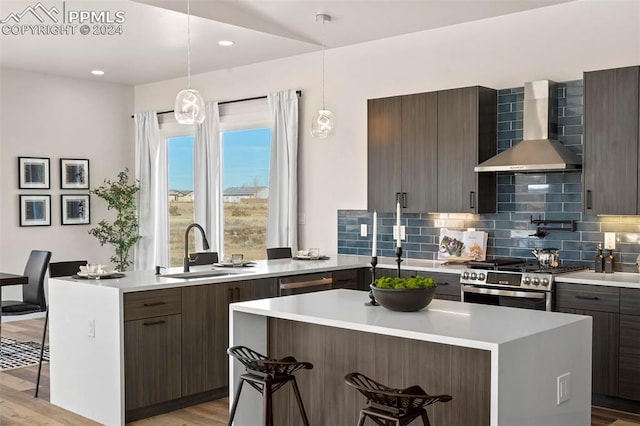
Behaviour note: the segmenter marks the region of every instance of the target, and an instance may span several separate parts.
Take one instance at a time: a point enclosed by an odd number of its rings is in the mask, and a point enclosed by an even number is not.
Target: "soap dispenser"
[[[608,254],[604,259],[604,269],[605,273],[613,273],[615,268],[615,260],[611,249],[608,250]]]
[[[595,258],[594,270],[596,273],[600,273],[604,272],[604,257],[602,251],[602,245],[600,242],[598,245],[598,252]]]

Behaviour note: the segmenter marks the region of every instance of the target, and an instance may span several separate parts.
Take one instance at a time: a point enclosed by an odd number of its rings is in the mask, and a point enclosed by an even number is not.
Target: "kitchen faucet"
[[[200,225],[196,223],[191,223],[193,224],[188,225],[185,231],[184,236],[184,247],[183,270],[185,272],[189,272],[190,265],[192,262],[189,257],[188,250],[188,239],[189,231],[194,227],[200,230],[202,237],[202,242],[204,251],[209,249],[209,244],[207,239],[205,233],[204,229]]]

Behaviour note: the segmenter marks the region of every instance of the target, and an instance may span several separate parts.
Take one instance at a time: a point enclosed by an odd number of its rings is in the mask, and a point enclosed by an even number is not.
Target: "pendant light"
[[[333,113],[325,108],[325,49],[324,32],[323,30],[322,51],[322,106],[313,117],[311,125],[311,133],[314,138],[326,138],[334,134],[334,130]],[[321,22],[324,29],[324,24],[331,21],[331,16],[324,14],[316,14],[316,21]]]
[[[181,124],[186,124],[203,123],[205,116],[204,100],[198,91],[191,88],[191,75],[190,52],[190,1],[187,0],[187,77],[188,81],[187,88],[180,91],[176,97],[174,112],[177,122]]]

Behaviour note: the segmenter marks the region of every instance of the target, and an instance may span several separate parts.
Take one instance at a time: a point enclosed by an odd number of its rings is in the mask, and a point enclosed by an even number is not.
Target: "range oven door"
[[[551,311],[551,304],[552,296],[550,292],[540,291],[527,291],[521,290],[501,289],[463,284],[461,287],[461,293],[462,302],[485,304],[491,305]]]

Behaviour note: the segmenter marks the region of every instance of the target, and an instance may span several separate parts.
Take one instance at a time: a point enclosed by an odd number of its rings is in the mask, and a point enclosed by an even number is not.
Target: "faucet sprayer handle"
[[[162,269],[166,269],[166,267],[156,265],[155,268],[155,273],[156,275],[160,275],[161,268]]]

